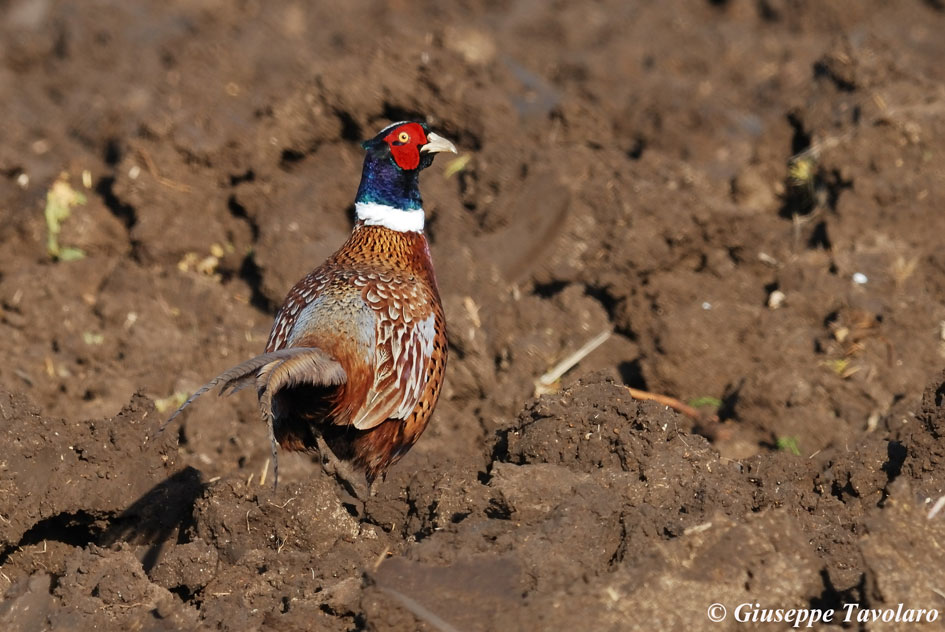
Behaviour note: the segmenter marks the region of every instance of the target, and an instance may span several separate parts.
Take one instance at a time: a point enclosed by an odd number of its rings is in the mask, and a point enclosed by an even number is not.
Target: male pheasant
[[[338,251],[292,287],[276,317],[264,353],[228,370],[199,389],[164,423],[165,427],[201,394],[220,384],[222,395],[256,384],[261,415],[268,427],[275,471],[274,481],[278,480],[277,443],[287,450],[324,451],[325,445],[337,458],[364,472],[369,487],[406,453],[423,433],[440,393],[447,357],[445,321],[424,228],[424,216],[418,184],[419,171],[431,165],[436,152],[457,152],[454,145],[417,122],[400,122],[389,126],[361,146],[367,151],[355,203],[356,221],[351,235]]]

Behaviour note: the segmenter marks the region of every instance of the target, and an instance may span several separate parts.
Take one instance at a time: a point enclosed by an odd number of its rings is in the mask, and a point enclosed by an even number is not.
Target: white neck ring
[[[425,220],[423,209],[405,210],[386,205],[370,202],[356,202],[355,207],[356,217],[366,225],[382,226],[400,232],[422,232]]]

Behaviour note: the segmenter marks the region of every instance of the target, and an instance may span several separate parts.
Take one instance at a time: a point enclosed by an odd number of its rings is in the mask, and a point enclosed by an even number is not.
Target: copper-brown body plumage
[[[274,398],[281,411],[274,424],[275,436],[282,447],[291,450],[315,449],[315,433],[320,432],[338,459],[352,461],[372,481],[406,453],[424,431],[439,395],[447,358],[445,322],[426,237],[418,232],[401,233],[383,227],[358,225],[344,245],[321,266],[304,278],[292,289],[274,324],[266,349],[268,353],[284,348],[296,318],[317,296],[337,304],[345,304],[350,296],[356,296],[373,310],[381,331],[389,324],[393,337],[375,343],[377,352],[396,361],[394,336],[414,324],[433,318],[432,354],[419,370],[422,386],[419,399],[406,419],[386,418],[366,429],[355,428],[354,421],[362,411],[376,378],[375,367],[361,357],[350,336],[340,336],[336,329],[314,328],[292,343],[296,346],[318,347],[338,360],[347,374],[346,383],[330,388],[313,388],[306,384],[284,389]]]
[[[367,153],[355,207],[358,219],[349,239],[331,257],[296,284],[289,293],[274,322],[265,352],[223,373],[197,391],[169,420],[167,424],[201,394],[218,385],[230,393],[254,384],[259,398],[260,412],[269,429],[276,469],[276,443],[289,450],[321,450],[324,445],[338,458],[364,472],[369,485],[409,450],[426,428],[440,392],[447,358],[446,327],[427,240],[423,232],[424,217],[418,187],[418,172],[431,164],[435,152],[456,150],[453,145],[417,123],[404,122],[391,125],[363,145]]]

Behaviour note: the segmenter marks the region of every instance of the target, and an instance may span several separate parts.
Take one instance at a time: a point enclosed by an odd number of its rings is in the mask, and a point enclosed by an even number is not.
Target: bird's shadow
[[[99,539],[99,545],[107,547],[122,542],[149,545],[141,560],[144,571],[149,573],[159,560],[165,545],[176,529],[179,540],[184,537],[193,523],[193,506],[206,487],[198,470],[187,467],[161,482],[142,496],[111,521],[109,526]]]

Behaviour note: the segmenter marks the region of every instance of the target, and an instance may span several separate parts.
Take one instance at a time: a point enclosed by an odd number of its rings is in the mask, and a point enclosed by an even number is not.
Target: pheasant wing
[[[407,419],[420,401],[426,384],[426,375],[431,365],[436,333],[434,312],[431,301],[421,299],[421,292],[416,286],[391,282],[368,286],[363,297],[376,313],[374,380],[360,409],[353,415],[352,424],[362,430],[373,428],[387,419]]]

